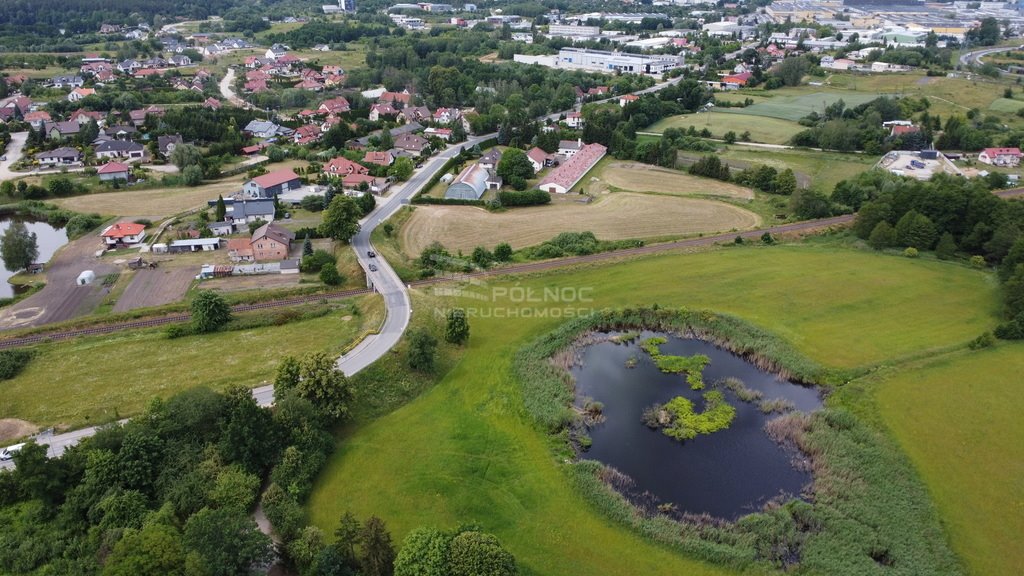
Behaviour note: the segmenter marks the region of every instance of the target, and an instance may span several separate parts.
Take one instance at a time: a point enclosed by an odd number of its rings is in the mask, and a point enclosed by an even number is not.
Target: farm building
[[[482,163],[476,163],[465,168],[454,180],[449,186],[445,193],[445,199],[479,200],[488,187],[489,171]]]
[[[286,169],[268,173],[250,180],[243,185],[243,195],[248,199],[266,199],[273,198],[279,194],[302,186],[301,178],[290,169]]]
[[[584,175],[596,165],[607,153],[607,148],[599,143],[585,145],[563,164],[552,171],[539,183],[538,188],[551,193],[565,194],[582,179]]]
[[[168,246],[168,251],[172,253],[210,251],[216,250],[220,248],[222,242],[220,238],[198,238],[196,239],[187,239],[171,241]]]

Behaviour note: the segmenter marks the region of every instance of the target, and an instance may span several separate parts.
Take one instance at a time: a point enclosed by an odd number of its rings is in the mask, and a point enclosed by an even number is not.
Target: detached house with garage
[[[126,247],[134,246],[140,244],[146,238],[145,225],[131,222],[118,222],[104,229],[101,235],[104,244],[107,248]]]
[[[255,178],[245,183],[242,190],[244,199],[271,199],[282,193],[302,187],[302,182],[299,176],[289,169],[272,172]]]
[[[98,159],[123,158],[130,159],[143,159],[145,152],[145,148],[141,145],[135,142],[129,140],[125,141],[121,140],[110,140],[99,143],[95,148],[95,154]]]
[[[328,175],[342,177],[354,174],[361,175],[365,175],[369,174],[369,168],[347,159],[343,157],[336,157],[323,166],[323,172]]]
[[[985,148],[978,156],[979,161],[987,164],[999,166],[1017,166],[1020,164],[1022,153],[1020,149],[1015,147],[1006,147],[1002,148]]]

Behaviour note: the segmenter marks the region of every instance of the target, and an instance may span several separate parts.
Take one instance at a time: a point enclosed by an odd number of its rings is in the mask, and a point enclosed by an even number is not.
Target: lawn
[[[731,167],[740,170],[754,165],[763,164],[771,166],[781,171],[787,168],[793,169],[801,186],[818,190],[829,195],[839,181],[853,177],[862,172],[871,168],[877,161],[878,157],[861,154],[848,154],[821,151],[781,149],[768,149],[745,146],[735,144],[718,153],[719,157]],[[680,160],[686,164],[691,163],[702,156],[700,153],[680,152]]]
[[[792,136],[806,128],[791,120],[765,117],[749,118],[746,111],[751,111],[760,106],[767,106],[774,101],[768,101],[763,104],[758,104],[745,108],[719,108],[712,112],[675,116],[661,120],[643,131],[660,133],[669,128],[686,129],[693,125],[698,131],[707,128],[714,138],[722,139],[726,133],[732,131],[738,136],[746,131],[750,132],[751,141],[773,144],[787,144]]]
[[[481,208],[462,206],[418,206],[401,232],[401,242],[408,255],[417,255],[433,241],[439,241],[451,250],[470,251],[480,243],[492,248],[496,243],[507,242],[516,248],[539,244],[564,231],[591,231],[601,240],[656,238],[752,228],[760,224],[760,217],[745,209],[718,201],[623,192],[603,196],[589,204],[568,202],[536,207],[518,208],[499,213],[489,212]]]
[[[1024,106],[1024,101],[1015,99],[1003,98],[998,98],[989,105],[989,110],[996,112],[1011,114],[1014,114]]]
[[[828,106],[842,99],[848,107],[854,107],[878,98],[881,94],[858,92],[819,91],[810,93],[786,95],[782,94],[774,95],[771,99],[742,108],[718,108],[716,112],[735,115],[764,117],[791,121],[797,127],[796,131],[803,129],[796,122],[813,111],[820,113]],[[758,123],[765,122],[762,118],[750,119],[742,119],[754,129]],[[773,123],[769,123],[765,125],[775,128],[781,126]]]
[[[340,310],[319,318],[271,327],[223,332],[205,336],[168,340],[162,330],[134,331],[40,346],[37,355],[21,375],[3,383],[4,401],[0,407],[0,418],[19,418],[40,426],[74,427],[108,421],[140,413],[154,397],[168,397],[186,388],[201,384],[221,391],[233,383],[256,387],[272,381],[278,361],[285,355],[297,355],[319,350],[337,354],[366,330],[377,328],[383,317],[383,304],[375,295],[355,299],[362,313],[347,319],[349,311]]]
[[[743,200],[753,199],[754,194],[751,189],[737,185],[712,179],[693,176],[681,171],[658,167],[638,162],[610,162],[603,165],[595,174],[602,182],[621,190],[636,192],[648,192],[675,195],[720,197]]]
[[[1024,574],[1024,547],[1020,544],[1024,530],[1024,404],[1020,376],[1024,371],[1024,347],[1020,344],[1003,344],[992,350],[957,353],[901,370],[877,383],[876,400],[880,414],[922,475],[948,531],[953,548],[965,561],[970,573],[978,575]]]
[[[346,432],[322,476],[306,509],[312,523],[332,533],[342,512],[350,509],[362,518],[374,513],[385,519],[398,540],[415,526],[430,525],[448,528],[471,521],[496,534],[516,556],[525,574],[712,574],[724,572],[653,545],[598,513],[571,488],[551,452],[548,438],[528,421],[518,384],[510,376],[512,354],[525,343],[559,323],[552,310],[649,305],[703,307],[735,314],[776,333],[817,361],[840,368],[871,365],[930,350],[961,344],[992,325],[997,296],[989,276],[963,267],[831,247],[806,245],[723,249],[692,254],[672,254],[503,281],[503,287],[592,289],[586,301],[567,304],[518,304],[501,299],[483,304],[486,315],[471,317],[472,336],[463,356],[435,387],[393,413]],[[414,307],[419,321],[431,313],[430,296],[416,293]],[[548,311],[548,317],[526,316],[525,309]],[[480,307],[481,302],[467,297],[457,304]]]

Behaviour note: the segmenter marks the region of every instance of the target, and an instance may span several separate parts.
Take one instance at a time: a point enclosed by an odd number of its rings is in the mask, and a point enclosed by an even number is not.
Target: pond
[[[26,226],[29,232],[36,234],[39,252],[38,263],[46,263],[59,248],[67,244],[68,238],[64,228],[56,228],[46,222],[37,222],[20,219]],[[0,265],[0,298],[8,298],[26,288],[12,285],[7,282],[15,273]],[[14,218],[4,216],[0,221],[0,235],[6,232]]]
[[[636,504],[649,503],[652,495],[657,502],[674,504],[678,512],[701,514],[732,520],[759,509],[766,501],[781,495],[797,496],[811,480],[809,472],[794,467],[794,450],[775,443],[763,429],[766,422],[780,415],[763,413],[757,402],[741,402],[735,391],[715,384],[727,378],[737,378],[754,394],[760,392],[764,400],[785,399],[795,410],[812,411],[822,406],[817,390],[785,381],[734,354],[702,340],[646,332],[627,345],[603,340],[579,349],[580,362],[571,371],[576,381],[576,405],[582,407],[587,397],[603,403],[603,419],[588,430],[593,443],[583,457],[599,461],[628,476],[634,483],[624,494]],[[646,425],[641,420],[646,408],[681,396],[691,401],[698,412],[704,409],[704,393],[721,389],[728,404],[735,408],[735,415],[727,428],[680,441]],[[657,335],[668,340],[659,346],[661,355],[706,355],[709,361],[703,370],[704,390],[692,390],[686,374],[661,372],[650,354],[642,349],[639,342]]]

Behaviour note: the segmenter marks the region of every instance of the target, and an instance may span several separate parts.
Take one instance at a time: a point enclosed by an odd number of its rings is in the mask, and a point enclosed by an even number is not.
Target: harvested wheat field
[[[57,200],[53,202],[63,208],[85,213],[95,213],[137,218],[141,217],[155,219],[175,214],[204,205],[209,200],[215,200],[218,194],[226,196],[241,189],[241,181],[220,182],[193,188],[161,188],[145,190],[132,190],[84,195]]]
[[[751,189],[729,183],[707,178],[696,177],[682,172],[646,164],[630,162],[615,162],[607,165],[600,174],[599,179],[611,186],[628,191],[686,195],[706,195],[742,199],[754,199],[754,194]]]
[[[467,252],[479,245],[492,246],[507,241],[514,249],[539,244],[562,232],[571,231],[591,231],[601,240],[639,239],[707,233],[756,227],[761,221],[759,216],[742,208],[710,200],[627,193],[617,193],[601,197],[591,204],[568,203],[516,209],[501,213],[492,213],[480,208],[461,206],[418,206],[400,232],[402,245],[407,254],[417,255],[434,240],[439,241],[449,249]]]

